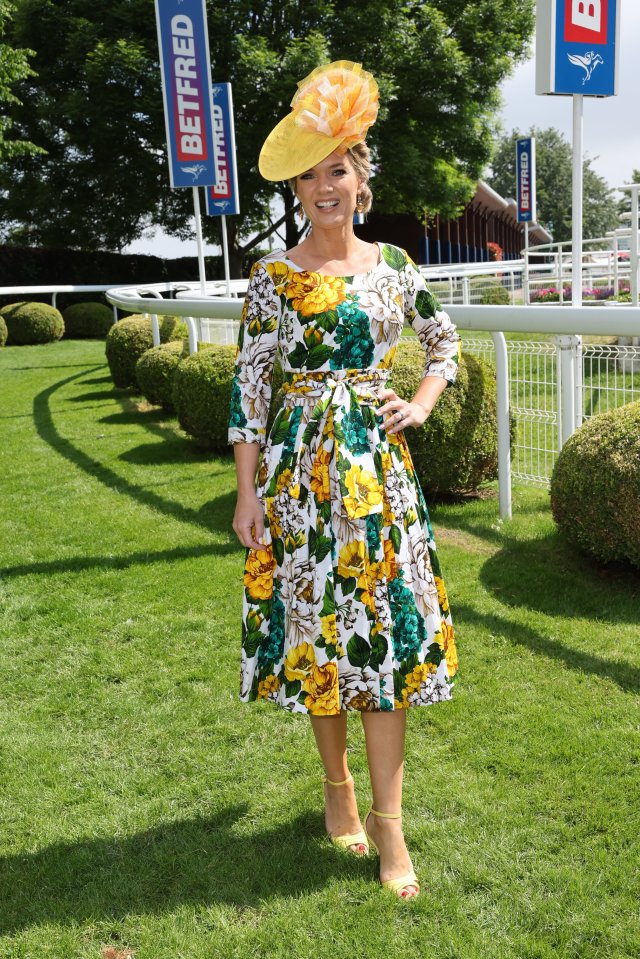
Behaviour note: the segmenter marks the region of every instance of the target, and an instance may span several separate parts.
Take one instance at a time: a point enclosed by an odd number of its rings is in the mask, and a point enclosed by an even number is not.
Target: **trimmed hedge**
[[[173,388],[176,369],[185,356],[185,341],[171,341],[148,350],[137,360],[135,371],[137,381],[144,396],[151,404],[160,406],[168,412],[175,412],[175,407],[173,401]]]
[[[104,338],[114,322],[113,310],[101,303],[95,302],[88,302],[84,303],[78,303],[68,306],[63,312],[66,338]]]
[[[136,364],[141,355],[153,347],[151,318],[135,314],[111,326],[107,335],[105,348],[108,365],[115,385],[121,388],[140,389],[136,376]],[[166,316],[160,322],[160,334],[161,342],[187,339],[187,325],[175,317]]]
[[[0,317],[0,348],[4,347],[6,344],[8,333],[6,324],[1,314]]]
[[[7,328],[7,345],[27,345],[49,343],[61,339],[65,330],[63,318],[60,312],[49,304],[24,301],[7,305],[0,311]]]
[[[175,370],[173,382],[173,402],[181,428],[195,439],[196,445],[220,451],[228,449],[227,438],[229,410],[231,397],[231,387],[234,370],[236,347],[231,345],[212,345],[206,349],[186,357]]]
[[[556,461],[551,478],[551,507],[555,522],[569,541],[603,562],[624,561],[640,568],[640,402],[635,402],[597,415],[583,424],[564,445]]]

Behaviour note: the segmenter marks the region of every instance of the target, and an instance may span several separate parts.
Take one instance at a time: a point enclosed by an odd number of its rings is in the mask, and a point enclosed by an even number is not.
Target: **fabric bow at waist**
[[[341,370],[326,372],[286,374],[283,386],[284,406],[302,405],[313,401],[314,406],[303,433],[301,444],[296,453],[292,469],[291,495],[299,495],[300,463],[303,456],[316,436],[321,434],[330,412],[332,417],[334,443],[333,452],[345,512],[348,517],[354,519],[383,511],[383,491],[380,455],[375,456],[362,406],[376,406],[380,401],[378,391],[385,386],[390,371],[385,369],[365,370]],[[375,424],[375,418],[367,416],[369,427]]]

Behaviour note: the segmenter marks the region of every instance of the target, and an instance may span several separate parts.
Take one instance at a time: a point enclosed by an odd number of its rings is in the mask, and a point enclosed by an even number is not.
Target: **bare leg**
[[[361,716],[364,728],[373,799],[373,807],[377,812],[394,813],[401,811],[402,805],[403,765],[406,722],[406,710],[397,710],[392,712],[362,712]],[[412,869],[411,860],[404,841],[401,819],[387,819],[369,815],[366,825],[371,836],[380,849],[380,877],[382,881],[404,875]],[[408,886],[402,893],[405,898],[417,893],[416,886]]]
[[[347,733],[347,714],[343,709],[338,716],[310,716],[312,726],[318,748],[327,778],[335,782],[341,782],[349,776],[346,745]],[[328,833],[333,836],[350,835],[361,831],[362,827],[356,803],[354,783],[352,781],[340,786],[324,785],[325,805],[325,824]],[[354,852],[365,852],[367,848],[362,845],[355,845],[350,847]]]

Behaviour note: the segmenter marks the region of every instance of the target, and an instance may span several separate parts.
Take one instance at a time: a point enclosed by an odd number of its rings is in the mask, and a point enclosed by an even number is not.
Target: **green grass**
[[[320,766],[307,720],[265,705],[241,705],[237,698],[243,551],[230,530],[235,497],[232,461],[199,453],[165,416],[112,387],[104,364],[102,343],[63,342],[48,346],[1,350],[3,483],[0,498],[1,693],[0,698],[0,958],[14,959],[100,959],[103,948],[133,949],[137,959],[202,959],[244,957],[371,959],[630,959],[640,938],[638,865],[638,722],[640,579],[636,571],[601,568],[568,548],[555,532],[545,492],[517,486],[512,523],[499,522],[495,496],[434,506],[432,513],[457,629],[461,670],[453,702],[410,712],[406,766],[405,831],[425,893],[413,904],[396,901],[377,886],[375,860],[359,861],[332,847],[323,834]],[[351,716],[351,763],[363,808],[369,796],[359,717]]]

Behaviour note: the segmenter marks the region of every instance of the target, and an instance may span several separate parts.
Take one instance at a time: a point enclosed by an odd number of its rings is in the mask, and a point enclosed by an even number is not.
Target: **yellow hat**
[[[372,75],[363,69],[361,64],[341,60],[316,69],[298,84],[298,89],[291,103],[292,112],[275,127],[266,139],[259,156],[259,171],[265,179],[276,181],[287,180],[313,167],[341,146],[345,150],[366,138],[366,133],[377,117],[379,96],[376,82]]]

